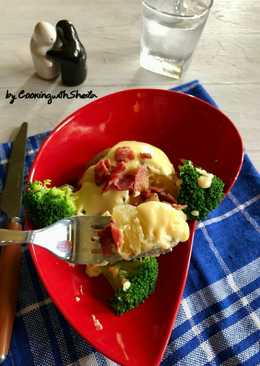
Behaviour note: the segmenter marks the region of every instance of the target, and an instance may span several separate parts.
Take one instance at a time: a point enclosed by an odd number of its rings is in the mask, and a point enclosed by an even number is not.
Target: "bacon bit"
[[[164,191],[163,188],[154,186],[151,186],[150,189],[147,190],[142,192],[142,197],[144,201],[154,200],[155,201],[163,201],[167,202],[171,204],[177,204],[177,202],[175,198],[172,194],[169,193]]]
[[[160,201],[159,197],[157,193],[151,193],[149,197],[145,200],[146,202],[151,201]]]
[[[141,192],[149,189],[149,177],[147,168],[143,166],[142,166],[137,169],[137,170],[127,174],[121,178],[120,182],[118,182],[118,189],[123,190],[127,189],[128,190],[135,193],[137,192]]]
[[[109,256],[113,254],[113,250],[114,246],[112,234],[110,224],[103,229],[98,232],[99,239],[101,246],[102,252],[104,256]]]
[[[150,189],[149,189],[146,191],[141,192],[141,196],[143,201],[144,201],[150,197],[152,193]]]
[[[149,174],[147,168],[144,166],[142,166],[138,168],[135,175],[134,188],[134,192],[138,192],[147,191],[149,188]]]
[[[122,245],[123,241],[123,235],[119,228],[117,227],[115,223],[109,223],[106,227],[98,232],[99,239],[101,246],[102,252],[104,256],[108,256],[112,255],[114,251],[118,249]]]
[[[123,162],[118,162],[117,165],[112,168],[111,175],[109,176],[107,181],[104,187],[103,186],[103,191],[114,190],[118,190],[117,185],[120,179],[123,175],[122,173],[124,172],[125,168],[125,163]]]
[[[154,193],[158,193],[163,192],[163,188],[154,186],[151,186],[150,189],[150,191]]]
[[[148,189],[148,190],[141,192],[141,194],[143,202],[147,200],[152,196],[154,195],[152,194],[157,194],[156,192],[152,192],[151,189]]]
[[[174,197],[169,193],[167,193],[163,191],[159,192],[158,193],[158,194],[160,201],[165,201],[171,204],[176,204],[177,202],[175,198],[176,197]]]
[[[120,191],[128,190],[132,191],[134,187],[135,177],[135,176],[130,174],[126,174],[122,176],[115,185],[116,189]]]
[[[178,210],[181,210],[187,208],[187,205],[185,205],[173,203],[172,206],[174,208]]]
[[[137,206],[144,202],[151,201],[160,201],[157,193],[154,193],[149,190],[148,190],[146,191],[141,192],[141,194],[137,196],[132,195],[131,194],[129,203],[132,205]]]
[[[141,159],[151,159],[152,157],[153,156],[149,153],[148,153],[143,152],[139,154]]]
[[[128,190],[131,192],[141,192],[149,189],[149,174],[147,168],[144,166],[139,167],[137,170],[127,173],[125,171],[126,167],[125,163],[122,161],[117,163],[115,167],[110,168],[111,173],[110,176],[106,176],[105,179],[106,179],[105,184],[103,188],[103,192],[110,190],[114,190],[121,191]]]
[[[137,196],[131,195],[130,194],[130,198],[129,203],[134,206],[137,206],[144,202],[145,200],[142,195],[143,194],[141,194]]]
[[[111,174],[111,161],[108,159],[102,159],[96,164],[95,169],[95,183],[98,185],[102,185],[100,184],[106,183]]]
[[[116,149],[115,154],[115,160],[118,162],[126,162],[130,160],[133,160],[135,157],[134,153],[129,147],[125,146],[124,147],[120,147]]]
[[[120,162],[115,165],[117,166],[114,166],[112,170],[111,177],[112,180],[118,178],[118,177],[126,168],[125,164],[123,163],[125,162]]]
[[[121,191],[128,190],[132,192],[141,192],[145,190],[148,190],[149,186],[149,179],[148,170],[143,166],[139,167],[136,171],[129,173],[124,174],[125,168],[125,162],[119,162],[112,170],[111,176],[105,185],[102,191],[115,190]]]
[[[122,231],[113,223],[110,223],[111,231],[113,240],[117,249],[119,249],[123,243],[124,238],[123,235]]]

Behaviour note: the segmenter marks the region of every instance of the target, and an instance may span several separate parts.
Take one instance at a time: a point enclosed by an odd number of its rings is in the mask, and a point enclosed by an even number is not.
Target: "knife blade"
[[[19,283],[21,260],[22,251],[19,245],[6,247],[1,250],[0,259],[0,364],[4,361],[9,351],[10,344],[16,308],[16,302]],[[28,124],[25,121],[21,126],[19,131],[13,143],[8,165],[5,187],[1,195],[0,204],[0,208],[7,215],[8,219],[7,228],[17,230],[22,229],[19,219],[22,201],[22,191],[24,172],[24,164],[26,140]]]
[[[24,159],[25,155],[25,145],[27,133],[27,123],[23,123],[13,143],[12,149],[9,160],[8,165],[8,170],[4,190],[1,195],[0,208],[7,214],[8,218],[19,217],[21,206],[22,192]]]

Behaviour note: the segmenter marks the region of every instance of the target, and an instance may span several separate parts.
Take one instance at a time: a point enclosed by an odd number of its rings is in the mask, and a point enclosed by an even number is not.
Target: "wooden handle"
[[[22,251],[21,250],[21,244],[13,245],[2,248],[0,256],[0,363],[5,359],[9,351],[10,344],[16,310],[16,305],[20,274],[21,260]],[[17,230],[23,229],[17,219],[12,219],[8,225],[8,229]]]

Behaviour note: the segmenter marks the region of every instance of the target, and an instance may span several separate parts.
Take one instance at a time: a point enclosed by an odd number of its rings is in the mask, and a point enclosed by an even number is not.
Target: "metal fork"
[[[74,216],[72,217],[63,219],[53,224],[42,229],[26,231],[18,231],[14,230],[0,229],[0,247],[8,245],[30,243],[45,248],[61,259],[74,264],[112,264],[124,259],[120,254],[113,253],[110,255],[104,254],[99,240],[98,231],[102,229],[111,222],[111,216]],[[176,243],[173,243],[173,247],[163,251],[160,247],[155,247],[148,251],[128,258],[130,260],[137,258],[151,256],[157,256],[168,253],[172,250]]]
[[[112,263],[123,259],[119,255],[115,254],[103,256],[101,245],[99,241],[98,231],[102,229],[111,222],[111,217],[107,216],[74,216],[72,217],[63,219],[53,224],[42,229],[26,231],[18,231],[14,230],[0,229],[0,247],[8,245],[30,243],[43,247],[60,258],[68,262],[76,264],[95,264],[107,262]]]

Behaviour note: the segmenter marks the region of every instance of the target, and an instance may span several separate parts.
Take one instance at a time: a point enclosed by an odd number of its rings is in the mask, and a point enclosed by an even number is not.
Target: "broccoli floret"
[[[191,161],[187,160],[183,164],[179,169],[179,172],[181,181],[180,190],[177,199],[179,204],[183,204],[188,206],[183,210],[187,215],[188,219],[193,219],[202,220],[206,218],[209,212],[216,208],[223,198],[224,196],[224,184],[222,180],[216,176],[213,176],[211,184],[209,188],[201,188],[198,184],[198,179],[202,174],[198,168],[193,165]]]
[[[144,257],[146,258],[141,258],[130,261],[122,261],[108,267],[103,273],[114,289],[114,295],[109,303],[116,314],[122,314],[140,305],[155,289],[158,276],[158,265],[156,257]]]
[[[23,200],[24,205],[30,219],[34,228],[41,228],[49,225],[61,219],[74,215],[76,212],[76,207],[75,207],[72,189],[69,185],[65,185],[60,187],[50,187],[51,181],[46,179],[43,183],[39,181],[35,181],[32,183],[30,183],[24,195]]]

